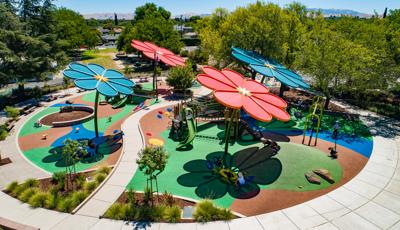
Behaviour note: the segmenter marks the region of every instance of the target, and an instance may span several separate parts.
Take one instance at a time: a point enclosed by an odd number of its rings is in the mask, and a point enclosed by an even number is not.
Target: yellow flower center
[[[159,51],[156,51],[156,54],[161,55],[163,55],[163,52]]]
[[[245,88],[239,87],[237,89],[240,95],[241,94],[245,96],[251,96],[251,92]]]
[[[265,63],[264,66],[267,67],[271,69],[275,69],[275,67],[267,63]]]
[[[100,75],[96,75],[95,78],[97,80],[103,82],[107,82],[108,80],[109,79],[105,77]]]

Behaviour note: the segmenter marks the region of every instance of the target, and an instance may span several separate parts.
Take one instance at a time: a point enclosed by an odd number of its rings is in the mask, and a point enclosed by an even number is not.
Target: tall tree
[[[132,39],[136,39],[146,41],[150,41],[155,43],[160,46],[164,47],[178,53],[184,44],[180,40],[179,33],[174,30],[174,22],[170,18],[171,14],[162,7],[158,7],[152,3],[148,3],[143,6],[137,8],[135,12],[134,25],[131,27],[130,25],[125,28],[123,33],[119,36],[117,48],[119,49],[123,49],[126,51],[131,51],[130,44]]]
[[[0,0],[0,4],[4,4],[5,6],[10,12],[15,13],[17,10],[16,6],[17,4],[17,0]]]

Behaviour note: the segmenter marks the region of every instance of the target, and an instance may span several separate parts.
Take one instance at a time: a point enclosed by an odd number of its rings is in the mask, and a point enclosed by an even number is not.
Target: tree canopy
[[[179,33],[174,30],[174,22],[170,18],[171,14],[162,7],[158,7],[153,3],[148,3],[143,6],[137,8],[135,12],[134,24],[126,26],[123,32],[118,39],[117,46],[118,50],[133,51],[133,49],[130,44],[131,44],[132,39],[136,39],[144,41],[149,41],[178,53],[183,46],[183,44],[180,40]]]
[[[400,36],[400,10],[390,10],[388,17],[382,18],[375,16],[371,18],[358,18],[347,16],[328,18],[322,16],[320,12],[307,11],[305,6],[298,3],[292,3],[283,8],[273,3],[256,2],[245,7],[240,7],[230,13],[223,9],[216,9],[213,14],[198,21],[195,26],[201,39],[201,48],[211,56],[210,63],[220,68],[238,64],[230,55],[232,46],[256,51],[266,57],[274,59],[292,69],[306,75],[310,80],[315,89],[321,92],[329,99],[334,95],[338,96],[351,94],[355,97],[374,91],[388,91],[399,86]]]

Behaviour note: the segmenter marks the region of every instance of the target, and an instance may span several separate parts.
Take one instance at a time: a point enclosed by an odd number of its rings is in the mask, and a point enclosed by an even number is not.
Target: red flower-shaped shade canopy
[[[148,42],[142,42],[138,40],[132,40],[132,41],[131,45],[136,49],[142,51],[145,56],[151,59],[159,61],[160,60],[164,63],[171,66],[184,66],[185,64],[185,60],[181,57],[174,54],[174,53],[167,49],[159,47],[156,45],[152,43]]]
[[[214,95],[217,101],[227,107],[235,109],[239,109],[243,108],[249,115],[258,120],[266,122],[271,121],[272,117],[282,121],[287,121],[290,119],[290,115],[285,110],[287,103],[281,98],[270,93],[267,87],[256,81],[245,79],[242,75],[232,70],[226,69],[220,71],[214,68],[206,66],[203,70],[205,74],[199,74],[196,79],[203,85],[208,88],[214,90]]]

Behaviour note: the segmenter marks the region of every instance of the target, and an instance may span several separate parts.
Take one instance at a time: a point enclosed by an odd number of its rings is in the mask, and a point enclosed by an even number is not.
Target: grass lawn
[[[115,48],[106,48],[108,49],[98,50],[87,50],[83,53],[82,58],[82,62],[86,64],[91,63],[99,64],[108,69],[113,69],[122,70],[118,68],[113,59],[114,56],[117,51]]]

